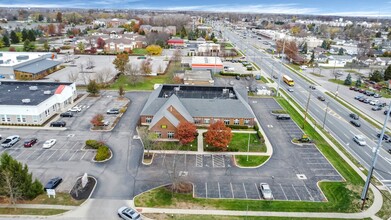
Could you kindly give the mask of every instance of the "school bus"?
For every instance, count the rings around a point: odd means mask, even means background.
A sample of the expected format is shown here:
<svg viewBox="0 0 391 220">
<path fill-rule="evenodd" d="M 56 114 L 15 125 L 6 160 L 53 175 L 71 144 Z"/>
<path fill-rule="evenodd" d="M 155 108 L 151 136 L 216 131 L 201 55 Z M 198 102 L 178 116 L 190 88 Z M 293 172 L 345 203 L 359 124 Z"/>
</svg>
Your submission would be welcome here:
<svg viewBox="0 0 391 220">
<path fill-rule="evenodd" d="M 283 76 L 283 80 L 286 84 L 290 86 L 294 86 L 294 80 L 289 77 L 290 76 L 284 75 Z"/>
</svg>

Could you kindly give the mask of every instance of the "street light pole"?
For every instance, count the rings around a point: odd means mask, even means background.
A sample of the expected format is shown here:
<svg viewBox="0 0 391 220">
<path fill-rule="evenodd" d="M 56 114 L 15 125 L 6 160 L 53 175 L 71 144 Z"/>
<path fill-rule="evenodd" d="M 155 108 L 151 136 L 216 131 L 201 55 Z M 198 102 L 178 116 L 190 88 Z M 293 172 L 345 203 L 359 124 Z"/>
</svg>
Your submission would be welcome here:
<svg viewBox="0 0 391 220">
<path fill-rule="evenodd" d="M 285 40 L 284 38 L 283 45 L 283 46 L 281 58 L 281 70 L 278 75 L 278 82 L 276 96 L 277 98 L 279 94 L 280 85 L 281 81 L 281 74 L 283 67 L 283 63 L 282 65 L 283 61 L 283 57 L 285 46 Z"/>
<path fill-rule="evenodd" d="M 303 125 L 302 128 L 304 130 L 307 117 L 309 104 L 311 95 L 311 89 L 309 89 L 308 98 L 307 100 L 305 112 Z"/>
<path fill-rule="evenodd" d="M 328 109 L 330 101 L 328 101 L 327 104 L 324 117 L 322 128 L 324 129 L 325 124 L 326 120 L 327 112 L 328 114 Z"/>
<path fill-rule="evenodd" d="M 373 156 L 371 166 L 369 169 L 366 181 L 364 187 L 361 197 L 362 203 L 361 210 L 363 210 L 365 203 L 367 199 L 367 195 L 371 178 L 373 173 L 374 167 L 376 163 L 379 151 L 384 135 L 387 123 L 388 122 L 391 110 L 391 101 L 390 103 L 390 107 L 388 110 L 383 126 L 377 145 L 372 151 L 373 151 Z"/>
<path fill-rule="evenodd" d="M 250 134 L 249 132 L 248 143 L 248 152 L 249 154 L 249 150 L 250 138 Z M 249 159 L 249 155 L 247 153 L 247 162 Z"/>
</svg>

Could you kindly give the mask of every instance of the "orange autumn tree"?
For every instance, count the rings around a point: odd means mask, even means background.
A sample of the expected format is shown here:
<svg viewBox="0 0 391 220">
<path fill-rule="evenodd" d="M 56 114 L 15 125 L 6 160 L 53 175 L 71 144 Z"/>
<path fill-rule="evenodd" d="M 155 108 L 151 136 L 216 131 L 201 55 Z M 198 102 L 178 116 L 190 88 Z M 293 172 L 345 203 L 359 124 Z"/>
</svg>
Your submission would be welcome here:
<svg viewBox="0 0 391 220">
<path fill-rule="evenodd" d="M 175 138 L 179 140 L 179 142 L 183 145 L 190 143 L 195 139 L 197 132 L 196 127 L 194 124 L 187 121 L 183 121 L 185 122 L 180 122 L 178 126 L 177 131 L 175 134 Z"/>
<path fill-rule="evenodd" d="M 227 127 L 222 121 L 218 121 L 212 124 L 211 124 L 207 131 L 205 135 L 205 142 L 210 145 L 219 148 L 225 151 L 227 147 L 227 146 L 231 141 L 232 137 L 231 128 Z"/>
</svg>

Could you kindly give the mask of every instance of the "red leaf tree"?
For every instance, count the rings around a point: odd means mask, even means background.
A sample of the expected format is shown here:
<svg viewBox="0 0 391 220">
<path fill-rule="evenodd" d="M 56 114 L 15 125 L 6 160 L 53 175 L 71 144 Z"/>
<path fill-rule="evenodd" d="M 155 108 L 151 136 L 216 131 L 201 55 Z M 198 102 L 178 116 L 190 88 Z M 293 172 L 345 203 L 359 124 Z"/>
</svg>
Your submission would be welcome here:
<svg viewBox="0 0 391 220">
<path fill-rule="evenodd" d="M 101 114 L 96 114 L 92 119 L 91 121 L 90 121 L 93 126 L 96 127 L 103 126 L 104 124 L 104 116 Z"/>
<path fill-rule="evenodd" d="M 183 121 L 185 122 L 180 122 L 177 128 L 177 132 L 175 134 L 175 138 L 180 140 L 178 141 L 183 145 L 187 144 L 191 142 L 195 139 L 197 132 L 196 127 L 194 124 L 187 121 Z"/>
<path fill-rule="evenodd" d="M 227 146 L 231 141 L 232 137 L 231 129 L 230 128 L 225 126 L 225 125 L 222 121 L 218 121 L 212 124 L 211 124 L 207 131 L 205 135 L 205 142 L 210 145 L 216 147 L 223 149 L 221 150 L 226 150 Z"/>
<path fill-rule="evenodd" d="M 103 40 L 100 36 L 97 40 L 97 48 L 102 49 L 104 48 L 105 44 L 104 38 Z"/>
</svg>

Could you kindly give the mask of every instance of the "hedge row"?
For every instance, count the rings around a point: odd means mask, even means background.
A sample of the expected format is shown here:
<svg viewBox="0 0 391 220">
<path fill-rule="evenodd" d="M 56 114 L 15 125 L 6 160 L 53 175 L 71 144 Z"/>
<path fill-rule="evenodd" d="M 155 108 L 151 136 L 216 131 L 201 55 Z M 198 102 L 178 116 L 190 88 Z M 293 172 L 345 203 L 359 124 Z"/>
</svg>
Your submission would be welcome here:
<svg viewBox="0 0 391 220">
<path fill-rule="evenodd" d="M 220 75 L 227 76 L 240 76 L 247 77 L 245 76 L 253 77 L 253 74 L 243 74 L 239 73 L 225 72 L 220 72 Z"/>
<path fill-rule="evenodd" d="M 106 146 L 103 142 L 95 140 L 87 140 L 85 144 L 86 144 L 86 146 L 91 148 L 94 149 L 99 149 L 99 147 Z"/>
</svg>

